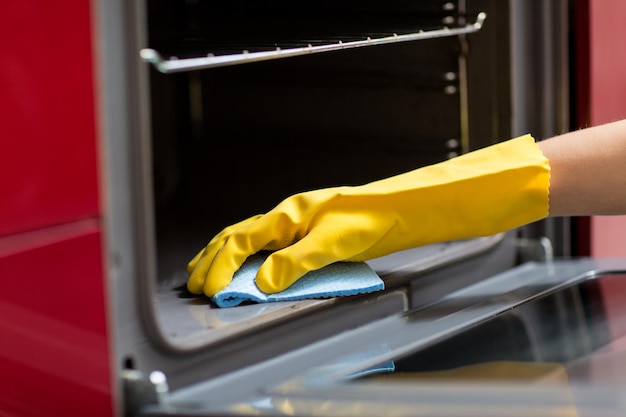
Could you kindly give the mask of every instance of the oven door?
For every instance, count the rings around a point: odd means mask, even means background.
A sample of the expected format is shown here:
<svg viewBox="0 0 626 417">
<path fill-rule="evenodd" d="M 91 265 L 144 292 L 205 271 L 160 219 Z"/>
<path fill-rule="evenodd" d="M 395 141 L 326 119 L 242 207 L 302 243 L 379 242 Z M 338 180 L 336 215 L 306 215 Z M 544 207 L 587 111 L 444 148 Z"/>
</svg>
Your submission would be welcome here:
<svg viewBox="0 0 626 417">
<path fill-rule="evenodd" d="M 622 394 L 626 388 L 626 300 L 623 290 L 626 286 L 626 260 L 597 261 L 572 260 L 546 263 L 528 263 L 443 297 L 439 302 L 380 320 L 215 379 L 160 395 L 151 405 L 145 405 L 137 411 L 142 416 L 240 415 L 401 416 L 620 416 L 626 412 L 626 403 Z"/>
</svg>

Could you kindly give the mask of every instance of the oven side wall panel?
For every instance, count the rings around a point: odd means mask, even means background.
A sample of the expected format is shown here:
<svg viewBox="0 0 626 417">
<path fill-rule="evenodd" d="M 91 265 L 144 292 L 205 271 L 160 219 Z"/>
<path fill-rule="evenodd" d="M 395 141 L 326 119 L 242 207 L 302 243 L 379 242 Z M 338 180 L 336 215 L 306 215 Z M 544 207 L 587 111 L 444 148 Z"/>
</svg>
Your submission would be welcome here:
<svg viewBox="0 0 626 417">
<path fill-rule="evenodd" d="M 109 416 L 113 414 L 113 403 L 102 255 L 102 239 L 98 171 L 98 158 L 90 9 L 92 4 L 87 0 L 63 0 L 58 2 L 9 0 L 2 3 L 2 23 L 0 27 L 0 49 L 4 54 L 0 69 L 0 110 L 3 131 L 0 141 L 0 343 L 0 416 L 18 416 Z"/>
</svg>

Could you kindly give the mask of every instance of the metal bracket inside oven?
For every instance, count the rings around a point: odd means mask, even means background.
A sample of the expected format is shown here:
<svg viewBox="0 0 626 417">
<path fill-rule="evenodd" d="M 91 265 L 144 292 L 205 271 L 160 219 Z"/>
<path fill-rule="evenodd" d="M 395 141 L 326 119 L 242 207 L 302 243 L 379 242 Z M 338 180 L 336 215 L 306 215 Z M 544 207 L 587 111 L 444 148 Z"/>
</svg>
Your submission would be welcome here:
<svg viewBox="0 0 626 417">
<path fill-rule="evenodd" d="M 481 29 L 486 18 L 486 13 L 482 12 L 477 15 L 476 21 L 459 28 L 444 27 L 439 29 L 399 35 L 395 33 L 389 36 L 374 38 L 368 37 L 362 40 L 324 44 L 314 46 L 310 44 L 306 46 L 286 49 L 277 48 L 273 50 L 257 52 L 242 51 L 241 53 L 215 56 L 211 54 L 205 57 L 178 59 L 173 57 L 168 60 L 164 59 L 156 50 L 148 48 L 142 49 L 139 54 L 144 62 L 152 63 L 161 73 L 172 73 L 211 68 L 283 58 L 325 52 L 402 42 L 414 41 L 462 35 L 476 32 Z"/>
</svg>

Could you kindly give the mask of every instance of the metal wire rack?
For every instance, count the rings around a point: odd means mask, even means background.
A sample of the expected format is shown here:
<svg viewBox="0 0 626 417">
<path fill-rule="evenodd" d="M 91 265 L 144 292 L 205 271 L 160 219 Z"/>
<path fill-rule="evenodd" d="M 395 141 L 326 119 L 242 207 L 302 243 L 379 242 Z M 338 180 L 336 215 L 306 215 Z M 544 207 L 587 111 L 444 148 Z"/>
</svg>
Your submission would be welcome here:
<svg viewBox="0 0 626 417">
<path fill-rule="evenodd" d="M 309 43 L 304 46 L 283 48 L 277 47 L 271 50 L 250 52 L 244 49 L 239 53 L 216 55 L 210 53 L 205 56 L 181 59 L 174 57 L 165 60 L 162 55 L 154 49 L 148 48 L 140 50 L 140 57 L 145 62 L 153 64 L 156 69 L 163 73 L 173 73 L 204 69 L 249 63 L 318 53 L 403 42 L 416 41 L 469 34 L 479 31 L 482 27 L 486 18 L 486 13 L 482 12 L 477 15 L 475 22 L 456 28 L 452 28 L 445 26 L 441 28 L 404 34 L 393 33 L 386 36 L 373 37 L 369 36 L 363 39 L 325 43 L 317 45 Z"/>
</svg>

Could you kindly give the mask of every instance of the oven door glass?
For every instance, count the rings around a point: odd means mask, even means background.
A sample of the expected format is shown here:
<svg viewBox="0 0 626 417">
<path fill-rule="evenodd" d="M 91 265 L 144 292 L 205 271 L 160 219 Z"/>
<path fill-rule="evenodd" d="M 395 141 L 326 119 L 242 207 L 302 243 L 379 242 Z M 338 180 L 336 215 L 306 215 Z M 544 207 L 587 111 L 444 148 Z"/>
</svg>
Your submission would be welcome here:
<svg viewBox="0 0 626 417">
<path fill-rule="evenodd" d="M 355 363 L 368 364 L 355 366 L 345 358 L 324 370 L 317 369 L 297 384 L 291 382 L 281 386 L 282 392 L 272 402 L 278 410 L 323 411 L 323 415 L 375 415 L 387 412 L 396 415 L 539 415 L 543 416 L 624 415 L 626 404 L 621 394 L 626 390 L 626 273 L 610 273 L 586 278 L 574 284 L 548 288 L 542 284 L 531 285 L 511 292 L 484 298 L 472 291 L 460 291 L 438 304 L 407 314 L 402 344 L 386 343 L 378 345 L 379 351 L 370 351 L 369 361 L 366 350 L 352 357 Z M 516 296 L 523 296 L 523 302 L 515 302 Z"/>
<path fill-rule="evenodd" d="M 453 293 L 434 304 L 380 320 L 226 376 L 171 393 L 169 405 L 178 412 L 196 411 L 245 415 L 268 415 L 377 416 L 381 415 L 470 416 L 623 416 L 626 408 L 624 393 L 626 385 L 626 262 L 606 263 L 590 260 L 573 260 L 542 264 L 529 263 Z"/>
</svg>

